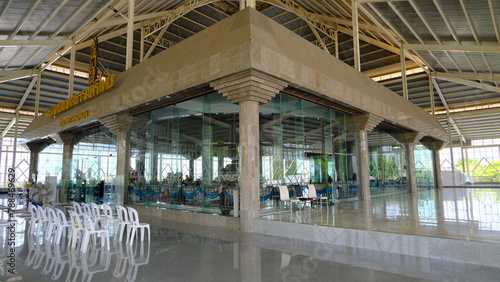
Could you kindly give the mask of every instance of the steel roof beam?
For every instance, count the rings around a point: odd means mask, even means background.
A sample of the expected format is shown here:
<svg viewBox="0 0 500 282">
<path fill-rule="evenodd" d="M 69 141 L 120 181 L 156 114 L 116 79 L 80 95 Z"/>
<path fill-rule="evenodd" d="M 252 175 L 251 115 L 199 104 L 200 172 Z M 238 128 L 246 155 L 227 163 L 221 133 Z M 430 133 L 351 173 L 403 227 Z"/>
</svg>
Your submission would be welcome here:
<svg viewBox="0 0 500 282">
<path fill-rule="evenodd" d="M 439 51 L 454 51 L 477 52 L 489 52 L 496 53 L 500 52 L 500 46 L 496 45 L 489 46 L 481 45 L 452 45 L 430 44 L 403 44 L 405 49 L 410 50 L 421 50 L 430 51 L 434 50 Z"/>
<path fill-rule="evenodd" d="M 10 47 L 29 46 L 63 46 L 72 44 L 72 40 L 55 40 L 51 39 L 53 40 L 0 40 L 0 47 Z"/>
<path fill-rule="evenodd" d="M 500 75 L 496 74 L 480 73 L 471 74 L 463 73 L 451 73 L 433 72 L 432 75 L 438 78 L 444 78 L 442 79 L 449 78 L 457 78 L 473 80 L 479 80 L 496 81 L 500 81 Z"/>
<path fill-rule="evenodd" d="M 500 93 L 500 87 L 498 87 L 482 83 L 480 83 L 466 79 L 442 76 L 438 78 L 440 79 L 452 82 L 469 86 L 487 90 L 498 93 Z"/>
<path fill-rule="evenodd" d="M 24 103 L 29 95 L 35 84 L 38 78 L 37 76 L 34 76 L 32 80 L 26 90 L 17 107 L 16 106 L 16 111 L 19 111 L 22 107 Z"/>
<path fill-rule="evenodd" d="M 22 79 L 23 78 L 36 75 L 36 74 L 35 70 L 31 69 L 27 69 L 29 70 L 24 70 L 4 71 L 0 71 L 0 83 L 5 82 L 12 80 Z"/>
<path fill-rule="evenodd" d="M 12 127 L 16 122 L 16 117 L 14 117 L 9 123 L 4 130 L 0 135 L 1 138 L 4 138 L 10 130 Z"/>
</svg>

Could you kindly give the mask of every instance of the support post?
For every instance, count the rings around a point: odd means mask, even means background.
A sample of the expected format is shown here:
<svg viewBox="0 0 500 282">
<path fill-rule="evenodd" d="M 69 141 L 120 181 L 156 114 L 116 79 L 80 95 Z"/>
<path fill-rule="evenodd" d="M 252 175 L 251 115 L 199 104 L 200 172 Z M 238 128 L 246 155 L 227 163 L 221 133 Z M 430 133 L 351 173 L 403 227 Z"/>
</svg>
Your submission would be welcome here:
<svg viewBox="0 0 500 282">
<path fill-rule="evenodd" d="M 441 170 L 441 165 L 439 152 L 442 148 L 444 144 L 444 141 L 437 140 L 433 140 L 431 141 L 427 140 L 421 142 L 427 149 L 431 150 L 432 156 L 433 165 L 434 179 L 435 186 L 439 189 L 443 187 L 442 185 Z"/>
<path fill-rule="evenodd" d="M 126 60 L 126 70 L 132 67 L 133 57 L 133 44 L 134 24 L 135 4 L 135 0 L 129 0 L 128 3 L 128 20 L 127 29 Z"/>
<path fill-rule="evenodd" d="M 121 113 L 101 118 L 99 121 L 109 129 L 117 134 L 117 167 L 115 179 L 115 204 L 122 205 L 128 201 L 128 191 L 130 168 L 130 141 L 128 137 L 128 133 L 133 119 L 133 117 L 127 113 Z"/>
<path fill-rule="evenodd" d="M 400 52 L 401 71 L 402 84 L 403 92 L 403 97 L 407 100 L 409 99 L 408 92 L 407 81 L 406 70 L 405 51 L 403 47 L 401 47 Z"/>
<path fill-rule="evenodd" d="M 357 136 L 357 140 L 356 144 L 358 153 L 357 155 L 358 161 L 358 183 L 360 192 L 357 197 L 361 200 L 370 200 L 371 196 L 371 193 L 369 181 L 370 172 L 369 165 L 369 160 L 368 156 L 369 152 L 368 145 L 368 132 L 372 130 L 383 120 L 382 118 L 372 114 L 361 114 L 353 117 L 348 122 L 348 127 L 356 129 Z"/>
<path fill-rule="evenodd" d="M 259 104 L 266 103 L 286 87 L 286 83 L 278 79 L 254 70 L 248 70 L 212 82 L 211 86 L 220 93 L 227 97 L 232 103 L 239 104 L 240 111 L 239 118 L 239 122 L 240 170 L 240 178 L 238 183 L 240 184 L 240 227 L 243 232 L 252 232 L 252 220 L 260 216 L 260 141 Z"/>
<path fill-rule="evenodd" d="M 49 136 L 58 143 L 63 145 L 63 161 L 61 175 L 61 188 L 59 192 L 59 202 L 66 203 L 68 199 L 68 195 L 67 194 L 70 183 L 71 176 L 72 172 L 73 154 L 74 145 L 79 141 L 74 134 L 70 133 L 61 133 L 57 134 L 53 134 Z"/>
<path fill-rule="evenodd" d="M 68 94 L 68 98 L 72 96 L 73 95 L 74 87 L 74 74 L 75 68 L 76 52 L 75 41 L 75 37 L 73 37 L 73 43 L 71 47 L 70 60 L 70 68 L 69 79 Z"/>
<path fill-rule="evenodd" d="M 358 1 L 354 0 L 352 4 L 352 20 L 353 36 L 353 40 L 354 62 L 354 69 L 360 72 L 361 71 L 360 64 L 360 58 L 359 39 L 359 35 L 358 14 Z"/>
<path fill-rule="evenodd" d="M 35 180 L 32 176 L 38 174 L 38 165 L 40 149 L 40 144 L 38 143 L 27 143 L 26 145 L 30 151 L 30 155 L 29 170 L 28 181 L 33 184 Z"/>
</svg>

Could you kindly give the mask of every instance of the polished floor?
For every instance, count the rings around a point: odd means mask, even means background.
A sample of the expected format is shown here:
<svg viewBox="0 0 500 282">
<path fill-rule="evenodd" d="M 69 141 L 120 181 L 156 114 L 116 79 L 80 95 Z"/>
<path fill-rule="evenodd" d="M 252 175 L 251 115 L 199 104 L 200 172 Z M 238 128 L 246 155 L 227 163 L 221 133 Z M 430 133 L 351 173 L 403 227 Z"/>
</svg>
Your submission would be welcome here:
<svg viewBox="0 0 500 282">
<path fill-rule="evenodd" d="M 500 243 L 500 188 L 476 188 L 472 186 L 466 187 L 423 190 L 416 194 L 400 193 L 374 198 L 370 201 L 335 200 L 334 206 L 316 206 L 310 207 L 308 203 L 304 206 L 294 207 L 294 213 L 285 212 L 263 215 L 263 218 L 271 220 L 356 229 L 425 236 L 484 242 L 493 242 Z"/>
<path fill-rule="evenodd" d="M 14 266 L 9 265 L 6 229 L 1 232 L 0 281 L 499 281 L 500 268 L 396 254 L 288 238 L 246 233 L 209 227 L 175 223 L 164 219 L 142 217 L 141 221 L 151 223 L 151 242 L 135 242 L 130 246 L 112 237 L 111 249 L 91 246 L 86 253 L 67 248 L 66 244 L 57 245 L 27 234 L 28 221 L 20 211 L 16 222 Z M 453 188 L 440 191 L 431 190 L 420 192 L 416 198 L 408 194 L 374 198 L 369 204 L 356 201 L 336 202 L 334 206 L 307 207 L 293 211 L 264 216 L 264 219 L 297 223 L 422 235 L 480 241 L 500 242 L 500 189 Z M 0 218 L 6 220 L 5 210 Z M 8 272 L 14 267 L 16 274 Z M 5 199 L 0 204 L 5 205 Z"/>
</svg>

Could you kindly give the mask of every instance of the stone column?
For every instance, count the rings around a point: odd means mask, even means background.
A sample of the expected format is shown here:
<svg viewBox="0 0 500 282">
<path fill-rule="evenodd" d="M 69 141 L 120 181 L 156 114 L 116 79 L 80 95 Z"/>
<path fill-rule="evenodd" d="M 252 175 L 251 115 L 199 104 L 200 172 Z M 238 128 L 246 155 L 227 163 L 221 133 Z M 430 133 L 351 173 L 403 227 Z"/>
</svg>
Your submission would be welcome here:
<svg viewBox="0 0 500 282">
<path fill-rule="evenodd" d="M 30 183 L 33 183 L 36 179 L 32 178 L 34 174 L 38 174 L 38 163 L 39 159 L 38 159 L 40 151 L 41 151 L 40 147 L 40 143 L 33 143 L 31 142 L 26 144 L 26 145 L 30 151 L 30 156 L 29 173 L 28 178 Z"/>
<path fill-rule="evenodd" d="M 444 141 L 438 140 L 425 140 L 421 142 L 421 143 L 432 152 L 433 164 L 434 181 L 436 188 L 442 188 L 441 167 L 439 152 L 442 148 L 444 144 Z"/>
<path fill-rule="evenodd" d="M 406 166 L 407 178 L 409 186 L 409 193 L 417 193 L 418 189 L 416 177 L 415 163 L 414 150 L 414 144 L 418 142 L 422 138 L 422 134 L 418 132 L 405 132 L 398 134 L 393 134 L 393 137 L 400 142 L 405 144 L 406 148 L 405 152 L 406 160 Z"/>
<path fill-rule="evenodd" d="M 278 93 L 286 87 L 286 83 L 269 75 L 253 70 L 248 70 L 212 82 L 211 86 L 233 103 L 238 104 L 240 109 L 239 121 L 240 169 L 240 177 L 239 182 L 240 186 L 241 206 L 240 229 L 245 232 L 252 232 L 252 219 L 260 217 L 260 136 L 259 113 L 259 104 L 267 103 L 271 99 Z"/>
<path fill-rule="evenodd" d="M 369 163 L 368 134 L 368 132 L 374 129 L 383 119 L 383 118 L 377 116 L 372 114 L 360 114 L 352 117 L 350 121 L 348 119 L 348 127 L 350 128 L 354 127 L 355 131 L 356 129 L 357 140 L 356 144 L 358 153 L 357 157 L 358 161 L 358 174 L 357 178 L 359 186 L 358 198 L 361 200 L 369 200 L 371 197 L 371 193 L 369 179 L 370 174 Z"/>
<path fill-rule="evenodd" d="M 133 119 L 133 117 L 127 113 L 120 113 L 101 118 L 99 122 L 117 134 L 117 168 L 115 180 L 115 204 L 122 205 L 128 201 L 128 189 L 130 169 L 130 142 L 128 136 L 129 129 Z"/>
<path fill-rule="evenodd" d="M 63 145 L 63 162 L 61 174 L 61 188 L 59 192 L 59 202 L 63 203 L 67 202 L 67 193 L 69 188 L 72 171 L 73 153 L 74 145 L 80 141 L 82 137 L 78 135 L 71 133 L 59 133 L 50 135 L 50 137 L 58 143 Z"/>
</svg>

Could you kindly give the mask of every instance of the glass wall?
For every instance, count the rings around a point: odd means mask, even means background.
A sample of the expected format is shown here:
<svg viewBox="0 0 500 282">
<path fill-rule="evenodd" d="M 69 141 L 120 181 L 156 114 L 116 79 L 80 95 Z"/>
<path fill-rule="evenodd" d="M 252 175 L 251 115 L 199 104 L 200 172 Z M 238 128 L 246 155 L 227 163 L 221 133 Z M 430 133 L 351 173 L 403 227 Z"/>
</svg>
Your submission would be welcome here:
<svg viewBox="0 0 500 282">
<path fill-rule="evenodd" d="M 90 132 L 86 132 L 87 136 L 74 145 L 71 177 L 67 194 L 70 201 L 83 202 L 99 202 L 115 203 L 114 185 L 113 184 L 117 168 L 116 159 L 117 155 L 116 136 L 113 132 L 109 132 L 105 127 L 101 127 Z"/>
<path fill-rule="evenodd" d="M 435 189 L 433 164 L 432 151 L 428 149 L 422 144 L 414 144 L 415 169 L 418 190 Z"/>
<path fill-rule="evenodd" d="M 356 156 L 354 152 L 355 144 L 355 138 L 353 133 L 347 129 L 347 119 L 346 115 L 337 111 L 287 95 L 280 94 L 266 104 L 260 106 L 261 152 L 261 213 L 272 212 L 279 208 L 272 199 L 279 199 L 279 194 L 276 190 L 278 185 L 287 185 L 291 196 L 298 196 L 294 186 L 300 185 L 304 197 L 308 195 L 307 183 L 315 184 L 318 195 L 328 195 L 330 201 L 339 198 L 357 197 L 357 173 Z"/>
<path fill-rule="evenodd" d="M 62 157 L 63 150 L 63 146 L 55 143 L 49 146 L 39 153 L 38 162 L 38 168 L 37 177 L 38 181 L 44 181 L 48 177 L 56 177 L 57 181 L 57 189 L 60 189 L 62 173 L 63 158 Z"/>
<path fill-rule="evenodd" d="M 129 194 L 129 201 L 134 203 L 213 213 L 230 214 L 233 209 L 235 192 L 238 188 L 239 168 L 238 132 L 239 120 L 239 106 L 231 103 L 218 92 L 173 105 L 161 108 L 135 116 L 133 123 L 134 130 L 131 130 L 131 164 Z"/>
<path fill-rule="evenodd" d="M 129 203 L 228 215 L 233 214 L 234 199 L 239 189 L 239 106 L 231 103 L 218 92 L 135 115 L 130 132 L 130 170 Z M 307 197 L 310 192 L 307 184 L 314 184 L 318 194 L 327 196 L 329 201 L 357 199 L 359 194 L 357 139 L 356 133 L 349 125 L 353 124 L 351 115 L 294 97 L 280 93 L 266 104 L 260 105 L 260 187 L 261 213 L 277 212 L 285 208 L 280 205 L 279 185 L 288 186 L 290 197 Z M 399 133 L 392 129 L 380 127 L 369 134 L 371 188 L 374 195 L 407 191 L 405 145 L 397 142 L 393 135 Z"/>
<path fill-rule="evenodd" d="M 399 134 L 399 132 L 379 125 L 372 131 L 368 135 L 369 150 L 370 180 L 370 188 L 372 196 L 394 193 L 408 192 L 408 186 L 406 166 L 406 145 L 397 141 L 393 136 Z"/>
</svg>

